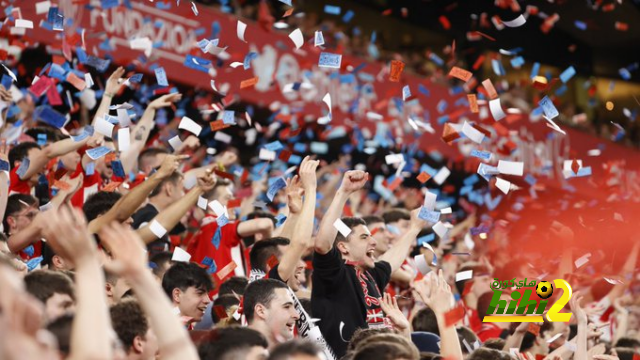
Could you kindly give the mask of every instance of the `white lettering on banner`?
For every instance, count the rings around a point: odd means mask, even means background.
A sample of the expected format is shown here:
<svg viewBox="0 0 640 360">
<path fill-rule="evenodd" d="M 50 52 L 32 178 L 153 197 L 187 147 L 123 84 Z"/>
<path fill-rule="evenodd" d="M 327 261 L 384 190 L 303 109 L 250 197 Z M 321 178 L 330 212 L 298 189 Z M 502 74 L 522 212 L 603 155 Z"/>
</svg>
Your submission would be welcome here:
<svg viewBox="0 0 640 360">
<path fill-rule="evenodd" d="M 187 54 L 197 40 L 195 30 L 199 25 L 198 21 L 189 20 L 168 12 L 161 12 L 151 7 L 137 3 L 133 3 L 134 10 L 120 11 L 116 8 L 105 11 L 95 9 L 90 12 L 90 28 L 102 28 L 114 39 L 117 44 L 128 45 L 128 39 L 134 37 L 149 37 L 153 43 L 162 42 L 161 48 L 167 51 L 160 51 L 154 49 L 160 56 L 180 63 L 185 58 L 174 54 Z M 158 28 L 154 26 L 156 20 L 161 21 L 163 25 Z M 159 19 L 157 15 L 163 14 L 166 19 Z M 145 17 L 150 20 L 145 23 Z M 183 25 L 179 23 L 188 23 Z"/>
</svg>

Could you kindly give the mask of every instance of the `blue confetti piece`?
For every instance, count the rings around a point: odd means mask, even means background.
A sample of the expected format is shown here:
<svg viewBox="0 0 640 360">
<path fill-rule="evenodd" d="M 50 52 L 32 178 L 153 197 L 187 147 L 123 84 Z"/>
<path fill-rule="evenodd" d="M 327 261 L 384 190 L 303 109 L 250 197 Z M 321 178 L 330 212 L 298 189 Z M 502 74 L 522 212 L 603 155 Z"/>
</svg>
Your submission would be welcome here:
<svg viewBox="0 0 640 360">
<path fill-rule="evenodd" d="M 207 73 L 209 72 L 209 68 L 207 66 L 211 64 L 211 61 L 198 57 L 188 54 L 187 54 L 184 61 L 183 65 L 189 68 Z"/>
<path fill-rule="evenodd" d="M 64 115 L 58 112 L 49 106 L 47 105 L 42 105 L 35 109 L 34 116 L 39 120 L 47 124 L 59 129 L 63 127 L 67 119 Z"/>
<path fill-rule="evenodd" d="M 93 160 L 95 160 L 113 151 L 109 148 L 105 146 L 101 146 L 99 147 L 93 148 L 86 151 L 86 154 Z"/>
<path fill-rule="evenodd" d="M 432 233 L 418 238 L 417 241 L 418 246 L 422 247 L 425 244 L 429 243 L 435 240 L 435 234 Z"/>
<path fill-rule="evenodd" d="M 575 27 L 579 29 L 584 31 L 587 30 L 587 24 L 585 22 L 577 20 L 575 20 L 574 23 Z"/>
<path fill-rule="evenodd" d="M 271 184 L 270 185 L 267 192 L 267 198 L 272 202 L 277 192 L 281 189 L 285 188 L 286 186 L 286 182 L 284 178 L 280 177 L 279 177 Z"/>
<path fill-rule="evenodd" d="M 411 97 L 411 91 L 409 85 L 405 85 L 402 90 L 403 101 L 404 100 L 405 101 L 409 98 Z"/>
<path fill-rule="evenodd" d="M 492 199 L 489 193 L 486 193 L 484 199 L 488 209 L 491 211 L 496 210 L 494 209 L 498 206 L 502 199 L 502 195 L 497 196 L 497 197 Z"/>
<path fill-rule="evenodd" d="M 303 153 L 307 151 L 307 144 L 305 143 L 295 143 L 294 146 L 294 152 Z"/>
<path fill-rule="evenodd" d="M 138 83 L 142 80 L 143 74 L 139 73 L 136 73 L 129 78 L 129 82 L 132 83 Z"/>
<path fill-rule="evenodd" d="M 532 67 L 530 78 L 533 79 L 534 77 L 538 75 L 540 68 L 540 64 L 541 63 L 535 62 Z"/>
<path fill-rule="evenodd" d="M 110 64 L 111 61 L 98 58 L 94 56 L 88 56 L 86 59 L 85 64 L 86 64 L 93 67 L 101 73 L 105 72 L 108 68 Z"/>
<path fill-rule="evenodd" d="M 494 72 L 497 76 L 504 76 L 505 74 L 505 72 L 501 62 L 497 59 L 492 59 L 492 68 Z"/>
<path fill-rule="evenodd" d="M 476 227 L 472 227 L 470 230 L 471 235 L 475 235 L 474 236 L 478 235 L 482 233 L 489 233 L 490 229 L 489 227 L 485 225 L 483 225 Z"/>
<path fill-rule="evenodd" d="M 563 71 L 560 75 L 560 78 L 562 82 L 566 84 L 576 73 L 575 69 L 573 66 L 569 66 L 568 68 Z"/>
<path fill-rule="evenodd" d="M 483 159 L 484 160 L 489 160 L 491 157 L 491 153 L 487 151 L 482 151 L 475 149 L 473 149 L 470 154 L 472 156 Z"/>
<path fill-rule="evenodd" d="M 276 228 L 282 226 L 287 218 L 284 214 L 280 213 L 275 217 L 276 223 Z"/>
<path fill-rule="evenodd" d="M 95 164 L 94 162 L 90 162 L 86 165 L 85 172 L 87 176 L 89 176 L 94 174 L 95 172 Z"/>
<path fill-rule="evenodd" d="M 290 156 L 287 162 L 290 164 L 294 165 L 298 165 L 301 163 L 302 159 L 300 156 L 294 154 Z"/>
<path fill-rule="evenodd" d="M 537 180 L 532 174 L 528 173 L 525 177 L 525 179 L 524 179 L 530 186 L 534 186 L 537 182 Z"/>
<path fill-rule="evenodd" d="M 478 178 L 477 174 L 472 174 L 463 181 L 464 185 L 473 185 L 479 181 L 479 176 Z"/>
<path fill-rule="evenodd" d="M 120 160 L 113 160 L 112 162 L 111 160 L 111 165 L 113 172 L 113 174 L 117 177 L 121 178 L 125 178 L 126 175 L 122 164 Z"/>
<path fill-rule="evenodd" d="M 310 151 L 316 154 L 327 154 L 329 150 L 329 147 L 327 143 L 321 142 L 311 142 L 310 147 Z"/>
<path fill-rule="evenodd" d="M 420 84 L 419 84 L 418 88 L 420 93 L 424 94 L 425 96 L 430 97 L 430 92 L 424 85 Z"/>
<path fill-rule="evenodd" d="M 47 141 L 47 135 L 43 133 L 44 134 L 38 134 L 37 137 L 37 144 L 43 147 L 46 145 Z"/>
<path fill-rule="evenodd" d="M 338 6 L 329 5 L 325 5 L 324 10 L 325 13 L 335 15 L 340 15 L 341 11 L 341 8 Z"/>
<path fill-rule="evenodd" d="M 619 68 L 619 73 L 621 77 L 625 80 L 630 80 L 631 78 L 631 74 L 629 70 L 625 68 L 621 68 L 620 70 Z M 3 79 L 4 81 L 4 78 Z M 5 87 L 6 89 L 6 86 Z"/>
<path fill-rule="evenodd" d="M 159 67 L 154 70 L 156 78 L 158 85 L 165 87 L 169 85 L 168 82 L 165 70 L 161 67 Z"/>
<path fill-rule="evenodd" d="M 345 23 L 349 23 L 353 18 L 355 14 L 352 10 L 348 10 L 342 18 L 342 21 Z"/>
<path fill-rule="evenodd" d="M 558 110 L 554 106 L 552 101 L 547 97 L 549 96 L 545 96 L 544 98 L 539 101 L 539 105 L 541 106 L 543 111 L 547 117 L 547 118 L 552 119 L 558 116 L 559 114 Z"/>
<path fill-rule="evenodd" d="M 28 269 L 28 272 L 30 272 L 37 268 L 43 260 L 43 258 L 44 257 L 41 256 L 28 260 L 26 264 Z"/>
<path fill-rule="evenodd" d="M 23 250 L 23 251 L 27 256 L 28 257 L 32 257 L 34 254 L 35 250 L 33 245 L 30 245 Z"/>
<path fill-rule="evenodd" d="M 439 113 L 443 113 L 447 109 L 448 105 L 447 101 L 443 99 L 439 101 L 437 105 L 437 109 Z"/>
<path fill-rule="evenodd" d="M 229 222 L 229 220 L 227 216 L 223 214 L 219 217 L 218 217 L 216 221 L 217 221 L 218 226 L 221 228 L 228 224 Z"/>
<path fill-rule="evenodd" d="M 342 55 L 329 53 L 325 52 L 321 52 L 318 65 L 319 67 L 330 68 L 340 69 L 341 63 Z"/>
<path fill-rule="evenodd" d="M 223 116 L 222 119 L 224 124 L 232 125 L 236 124 L 235 119 L 235 112 L 233 111 L 226 110 L 223 112 Z"/>
<path fill-rule="evenodd" d="M 568 89 L 568 88 L 564 83 L 562 86 L 557 89 L 556 88 L 555 95 L 558 96 L 562 96 Z"/>
<path fill-rule="evenodd" d="M 118 6 L 119 5 L 119 1 L 117 0 L 101 0 L 101 5 L 103 10 L 107 10 Z"/>
<path fill-rule="evenodd" d="M 516 68 L 520 68 L 525 62 L 524 58 L 521 56 L 519 56 L 514 58 L 510 60 L 512 67 Z"/>
<path fill-rule="evenodd" d="M 210 275 L 212 275 L 216 273 L 217 271 L 217 265 L 214 260 L 211 265 L 207 268 L 207 273 Z"/>
<path fill-rule="evenodd" d="M 280 141 L 275 141 L 265 145 L 265 149 L 269 150 L 270 151 L 277 151 L 283 149 L 284 147 Z"/>
<path fill-rule="evenodd" d="M 420 210 L 418 217 L 421 219 L 436 224 L 439 220 L 440 216 L 440 212 L 436 211 L 431 211 L 426 208 L 423 205 Z"/>
<path fill-rule="evenodd" d="M 221 229 L 222 228 L 218 227 L 215 232 L 211 242 L 214 246 L 216 250 L 218 250 L 220 245 L 221 237 Z"/>
<path fill-rule="evenodd" d="M 202 259 L 201 264 L 206 266 L 208 267 L 211 266 L 214 262 L 215 261 L 211 258 L 207 256 L 206 256 Z"/>
<path fill-rule="evenodd" d="M 249 52 L 245 57 L 243 62 L 243 66 L 245 70 L 249 69 L 251 66 L 251 61 L 252 61 L 258 57 L 258 54 L 255 52 Z"/>
<path fill-rule="evenodd" d="M 7 173 L 10 169 L 9 162 L 4 160 L 0 159 L 0 171 L 7 171 Z"/>
<path fill-rule="evenodd" d="M 169 2 L 157 2 L 156 4 L 156 8 L 162 10 L 170 10 L 171 8 L 171 3 Z"/>
<path fill-rule="evenodd" d="M 434 53 L 430 53 L 429 55 L 429 59 L 435 63 L 439 66 L 443 66 L 444 65 L 444 61 L 438 55 Z"/>
<path fill-rule="evenodd" d="M 5 89 L 9 89 L 11 87 L 13 80 L 13 78 L 7 74 L 3 74 L 1 82 L 1 84 Z"/>
<path fill-rule="evenodd" d="M 154 262 L 150 262 L 152 261 L 148 262 L 148 267 L 151 269 L 157 269 L 158 267 L 158 265 Z"/>
</svg>

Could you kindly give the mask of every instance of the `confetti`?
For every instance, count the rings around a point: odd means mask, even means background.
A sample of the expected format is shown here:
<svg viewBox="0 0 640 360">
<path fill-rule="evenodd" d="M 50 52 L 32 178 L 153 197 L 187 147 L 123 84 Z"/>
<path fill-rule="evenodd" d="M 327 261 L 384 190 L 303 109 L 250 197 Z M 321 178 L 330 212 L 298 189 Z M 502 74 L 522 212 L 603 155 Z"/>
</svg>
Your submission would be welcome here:
<svg viewBox="0 0 640 360">
<path fill-rule="evenodd" d="M 185 116 L 181 119 L 181 121 L 178 128 L 186 130 L 190 132 L 196 136 L 200 136 L 199 135 L 202 130 L 202 127 L 191 119 Z"/>
<path fill-rule="evenodd" d="M 191 255 L 180 247 L 176 246 L 172 255 L 171 261 L 180 262 L 184 262 L 188 263 L 191 259 Z"/>
<path fill-rule="evenodd" d="M 396 60 L 392 60 L 390 66 L 390 73 L 389 80 L 393 82 L 397 82 L 400 80 L 400 76 L 404 69 L 405 65 L 403 62 Z"/>
<path fill-rule="evenodd" d="M 499 160 L 497 167 L 499 174 L 523 176 L 524 162 L 515 162 L 511 161 Z"/>
<path fill-rule="evenodd" d="M 259 77 L 255 77 L 241 81 L 240 86 L 241 89 L 247 88 L 248 87 L 253 86 L 258 83 L 259 79 Z"/>
<path fill-rule="evenodd" d="M 291 33 L 289 34 L 289 38 L 292 40 L 298 50 L 304 44 L 304 40 L 303 35 L 300 29 L 296 29 Z"/>
<path fill-rule="evenodd" d="M 340 69 L 342 57 L 342 55 L 329 53 L 325 52 L 321 52 L 319 59 L 319 67 L 324 68 L 329 68 Z"/>
<path fill-rule="evenodd" d="M 539 102 L 540 107 L 541 106 L 544 113 L 547 118 L 552 119 L 558 116 L 559 114 L 558 110 L 555 107 L 553 103 L 548 97 L 548 96 L 543 97 Z"/>
<path fill-rule="evenodd" d="M 503 23 L 505 26 L 513 28 L 522 26 L 523 25 L 526 23 L 526 19 L 523 14 L 520 14 L 516 19 L 509 21 L 502 21 L 502 25 Z"/>
<path fill-rule="evenodd" d="M 158 85 L 163 86 L 169 86 L 165 70 L 161 67 L 159 67 L 154 70 L 156 78 Z"/>
<path fill-rule="evenodd" d="M 506 117 L 506 115 L 503 110 L 499 98 L 488 101 L 491 114 L 495 121 L 499 121 Z"/>
<path fill-rule="evenodd" d="M 246 43 L 245 37 L 245 33 L 247 26 L 246 24 L 238 20 L 237 25 L 237 38 Z"/>
<path fill-rule="evenodd" d="M 320 46 L 325 44 L 325 43 L 322 31 L 317 31 L 315 32 L 314 41 L 314 46 Z"/>
<path fill-rule="evenodd" d="M 496 178 L 496 181 L 495 186 L 505 194 L 508 194 L 511 186 L 511 183 L 507 181 L 500 178 Z"/>
<path fill-rule="evenodd" d="M 336 219 L 336 220 L 333 225 L 340 233 L 343 237 L 347 238 L 351 232 L 351 230 L 340 218 Z"/>
<path fill-rule="evenodd" d="M 33 22 L 29 20 L 21 19 L 16 19 L 15 22 L 15 27 L 19 28 L 32 29 L 33 29 Z"/>
<path fill-rule="evenodd" d="M 473 76 L 471 72 L 468 71 L 455 66 L 449 71 L 449 76 L 454 77 L 463 81 L 466 82 Z"/>
<path fill-rule="evenodd" d="M 468 271 L 463 271 L 456 273 L 455 282 L 457 282 L 470 279 L 473 277 L 473 270 L 466 270 Z"/>
</svg>

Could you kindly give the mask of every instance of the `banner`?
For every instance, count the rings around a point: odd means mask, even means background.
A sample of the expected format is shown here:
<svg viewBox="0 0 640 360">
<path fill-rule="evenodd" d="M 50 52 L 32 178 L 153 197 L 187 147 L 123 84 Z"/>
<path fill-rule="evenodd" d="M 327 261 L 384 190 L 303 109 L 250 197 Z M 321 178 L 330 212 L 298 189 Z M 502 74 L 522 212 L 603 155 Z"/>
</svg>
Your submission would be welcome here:
<svg viewBox="0 0 640 360">
<path fill-rule="evenodd" d="M 173 2 L 125 1 L 125 5 L 104 9 L 100 1 L 87 4 L 88 0 L 60 0 L 60 9 L 65 18 L 65 25 L 71 19 L 73 26 L 65 26 L 66 41 L 74 48 L 83 44 L 87 54 L 102 57 L 108 54 L 119 64 L 139 63 L 138 68 L 149 76 L 155 76 L 149 68 L 162 67 L 171 81 L 211 90 L 211 80 L 215 80 L 215 87 L 229 95 L 239 95 L 244 100 L 259 106 L 278 108 L 285 113 L 298 113 L 318 119 L 329 114 L 329 109 L 322 100 L 328 93 L 331 100 L 331 126 L 345 125 L 365 129 L 372 134 L 391 131 L 395 137 L 404 139 L 405 144 L 417 142 L 426 153 L 438 153 L 447 158 L 458 158 L 463 155 L 473 173 L 479 161 L 468 155 L 473 147 L 493 152 L 492 162 L 499 160 L 524 161 L 525 171 L 547 185 L 573 190 L 587 196 L 605 199 L 611 195 L 601 190 L 605 182 L 635 190 L 640 164 L 639 152 L 559 125 L 567 134 L 562 135 L 545 125 L 545 120 L 530 121 L 529 115 L 509 114 L 494 126 L 492 117 L 479 123 L 493 135 L 481 145 L 458 142 L 448 145 L 441 139 L 445 122 L 457 122 L 462 117 L 478 122 L 478 115 L 470 112 L 465 90 L 434 83 L 405 71 L 399 75 L 400 82 L 390 81 L 389 66 L 344 55 L 340 70 L 317 67 L 321 49 L 313 46 L 313 39 L 305 39 L 306 43 L 298 50 L 286 33 L 266 31 L 248 19 L 239 19 L 247 25 L 242 42 L 237 33 L 238 19 L 234 15 L 222 13 L 204 5 L 198 5 L 196 14 L 189 1 L 178 6 Z M 47 13 L 37 14 L 35 3 L 20 6 L 22 17 L 34 21 L 34 30 L 27 30 L 28 38 L 49 44 L 56 48 L 63 49 L 63 32 L 42 29 Z M 583 167 L 591 167 L 592 175 L 565 180 L 562 172 L 565 160 L 583 159 Z M 197 46 L 198 40 L 219 38 L 218 47 L 228 47 L 220 57 L 203 53 Z M 142 50 L 132 50 L 130 40 L 149 38 L 153 46 L 150 56 L 145 58 Z M 246 55 L 251 52 L 257 53 L 248 68 L 228 66 L 233 62 L 243 63 Z M 430 124 L 434 133 L 421 129 L 413 130 L 409 118 Z M 257 84 L 240 89 L 240 83 L 258 77 Z M 587 151 L 600 148 L 604 145 L 599 157 L 587 157 Z M 480 114 L 488 114 L 487 104 L 480 104 Z M 506 143 L 513 151 L 499 155 Z M 202 60 L 211 61 L 211 65 L 201 65 Z M 223 66 L 217 66 L 221 58 L 225 58 Z"/>
</svg>

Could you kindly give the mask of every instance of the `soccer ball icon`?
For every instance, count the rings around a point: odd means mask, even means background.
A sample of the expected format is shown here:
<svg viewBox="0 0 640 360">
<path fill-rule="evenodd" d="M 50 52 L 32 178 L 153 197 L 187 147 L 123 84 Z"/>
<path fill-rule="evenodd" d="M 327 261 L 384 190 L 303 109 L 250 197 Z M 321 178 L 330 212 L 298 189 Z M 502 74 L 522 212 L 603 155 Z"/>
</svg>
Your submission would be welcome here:
<svg viewBox="0 0 640 360">
<path fill-rule="evenodd" d="M 545 299 L 549 298 L 552 295 L 553 291 L 553 286 L 550 282 L 546 281 L 540 281 L 536 286 L 536 293 L 540 298 Z"/>
</svg>

